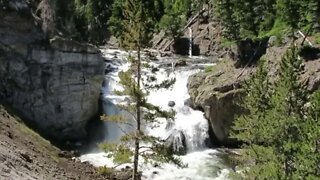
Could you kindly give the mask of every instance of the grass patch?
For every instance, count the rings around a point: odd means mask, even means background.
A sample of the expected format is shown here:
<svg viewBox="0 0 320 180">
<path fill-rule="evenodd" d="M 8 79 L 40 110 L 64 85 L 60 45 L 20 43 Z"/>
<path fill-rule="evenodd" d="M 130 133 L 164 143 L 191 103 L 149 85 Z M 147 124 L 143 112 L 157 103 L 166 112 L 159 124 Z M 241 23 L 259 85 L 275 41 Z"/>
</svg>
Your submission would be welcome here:
<svg viewBox="0 0 320 180">
<path fill-rule="evenodd" d="M 115 170 L 113 168 L 109 168 L 109 167 L 104 166 L 102 167 L 98 167 L 97 169 L 97 173 L 104 176 L 107 176 L 114 173 Z"/>
<path fill-rule="evenodd" d="M 225 48 L 229 48 L 237 42 L 233 41 L 232 41 L 225 38 L 222 38 L 220 42 L 220 45 L 218 46 Z"/>
<path fill-rule="evenodd" d="M 276 40 L 274 45 L 281 46 L 282 44 L 283 37 L 289 32 L 289 28 L 288 27 L 284 22 L 279 19 L 276 19 L 272 29 L 270 31 L 260 32 L 259 38 L 268 37 L 274 36 L 277 37 L 277 40 Z"/>
<path fill-rule="evenodd" d="M 204 70 L 206 73 L 211 72 L 213 71 L 213 67 L 215 66 L 206 66 Z"/>
<path fill-rule="evenodd" d="M 320 44 L 320 33 L 316 33 L 314 36 L 315 40 L 315 44 Z"/>
<path fill-rule="evenodd" d="M 220 60 L 215 64 L 217 65 L 211 66 L 211 71 L 217 72 L 216 71 L 226 70 L 232 68 L 233 68 L 233 63 L 232 63 L 233 61 L 232 60 L 227 58 L 224 58 Z"/>
<path fill-rule="evenodd" d="M 57 149 L 47 140 L 42 137 L 37 133 L 28 127 L 20 121 L 19 123 L 18 121 L 18 127 L 25 136 L 26 137 L 28 137 L 28 139 L 32 139 L 33 142 L 36 148 L 41 152 L 46 152 L 54 161 L 58 162 L 59 160 L 58 153 L 58 149 Z"/>
<path fill-rule="evenodd" d="M 20 112 L 15 110 L 9 105 L 4 102 L 1 101 L 1 98 L 0 100 L 0 110 L 2 106 L 3 107 L 5 111 L 6 111 L 13 117 L 15 122 L 13 122 L 12 131 L 16 131 L 18 136 L 20 137 L 22 141 L 32 141 L 32 143 L 36 149 L 34 150 L 37 150 L 43 154 L 49 155 L 47 156 L 58 163 L 60 159 L 58 155 L 59 149 L 57 148 L 53 145 L 47 140 L 41 136 L 36 132 L 28 127 L 21 118 L 23 116 Z"/>
</svg>

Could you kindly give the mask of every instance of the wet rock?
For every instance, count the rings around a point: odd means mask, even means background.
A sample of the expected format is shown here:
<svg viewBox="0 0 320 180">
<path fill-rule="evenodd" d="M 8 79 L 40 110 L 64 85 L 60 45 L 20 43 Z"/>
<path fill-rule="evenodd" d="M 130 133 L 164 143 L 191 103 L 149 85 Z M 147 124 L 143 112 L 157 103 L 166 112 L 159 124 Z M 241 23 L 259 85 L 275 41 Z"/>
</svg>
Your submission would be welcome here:
<svg viewBox="0 0 320 180">
<path fill-rule="evenodd" d="M 79 157 L 80 155 L 79 151 L 75 151 L 73 150 L 71 151 L 62 151 L 58 153 L 58 156 L 61 157 L 69 159 L 76 157 Z"/>
<path fill-rule="evenodd" d="M 158 72 L 159 70 L 160 69 L 155 67 L 153 68 L 152 68 L 151 72 L 154 73 Z"/>
<path fill-rule="evenodd" d="M 164 52 L 160 52 L 160 57 L 169 57 L 173 56 L 173 53 L 168 51 Z"/>
<path fill-rule="evenodd" d="M 170 150 L 173 154 L 181 155 L 185 155 L 187 153 L 186 138 L 184 134 L 181 130 L 176 130 L 176 129 L 172 131 L 170 135 L 166 140 L 166 145 Z"/>
<path fill-rule="evenodd" d="M 186 60 L 177 60 L 179 61 L 175 62 L 174 67 L 185 66 L 187 65 Z"/>
<path fill-rule="evenodd" d="M 169 107 L 173 107 L 177 104 L 173 101 L 169 101 L 168 104 Z"/>
<path fill-rule="evenodd" d="M 157 80 L 155 76 L 148 76 L 147 78 L 149 79 L 146 79 L 150 82 L 153 82 Z"/>
<path fill-rule="evenodd" d="M 168 130 L 172 129 L 172 128 L 174 125 L 174 121 L 172 120 L 167 120 L 167 123 L 165 129 Z"/>
<path fill-rule="evenodd" d="M 276 45 L 276 43 L 278 39 L 278 37 L 276 36 L 271 36 L 268 41 L 268 46 L 272 46 Z"/>
<path fill-rule="evenodd" d="M 191 99 L 189 98 L 184 101 L 184 105 L 189 107 L 193 108 L 193 104 Z"/>
</svg>

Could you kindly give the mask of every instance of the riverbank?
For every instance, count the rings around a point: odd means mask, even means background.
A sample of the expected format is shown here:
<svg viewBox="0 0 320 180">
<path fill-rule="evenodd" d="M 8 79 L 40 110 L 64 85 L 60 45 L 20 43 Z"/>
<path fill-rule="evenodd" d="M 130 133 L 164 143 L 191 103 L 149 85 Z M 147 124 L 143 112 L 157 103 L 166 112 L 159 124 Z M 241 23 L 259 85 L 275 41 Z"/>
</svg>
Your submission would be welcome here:
<svg viewBox="0 0 320 180">
<path fill-rule="evenodd" d="M 26 179 L 30 180 L 45 179 L 62 179 L 83 180 L 90 179 L 101 180 L 112 179 L 125 180 L 129 178 L 124 176 L 129 173 L 120 173 L 101 175 L 97 169 L 88 163 L 84 163 L 74 160 L 73 156 L 77 155 L 78 153 L 62 151 L 43 138 L 35 132 L 27 127 L 11 108 L 7 108 L 0 103 L 0 180 Z"/>
</svg>

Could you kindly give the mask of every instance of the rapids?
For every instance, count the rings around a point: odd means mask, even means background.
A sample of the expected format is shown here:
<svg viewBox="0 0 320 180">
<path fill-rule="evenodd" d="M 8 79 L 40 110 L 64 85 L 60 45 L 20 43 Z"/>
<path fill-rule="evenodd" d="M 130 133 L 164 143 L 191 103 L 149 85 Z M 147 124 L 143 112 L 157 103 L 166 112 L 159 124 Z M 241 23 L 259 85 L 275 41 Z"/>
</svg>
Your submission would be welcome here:
<svg viewBox="0 0 320 180">
<path fill-rule="evenodd" d="M 170 62 L 173 62 L 173 59 L 156 57 L 159 60 L 149 63 L 156 68 L 158 72 L 143 70 L 144 75 L 154 75 L 158 83 L 171 78 L 175 78 L 176 80 L 173 86 L 167 89 L 152 90 L 148 97 L 148 101 L 166 110 L 173 108 L 177 113 L 175 120 L 168 129 L 167 122 L 162 122 L 159 127 L 152 129 L 145 128 L 150 135 L 154 135 L 166 139 L 174 132 L 179 132 L 182 134 L 176 139 L 174 139 L 174 147 L 179 147 L 184 146 L 182 142 L 181 136 L 184 137 L 187 154 L 180 157 L 183 163 L 189 166 L 185 168 L 178 168 L 172 164 L 165 164 L 160 167 L 154 167 L 148 164 L 140 164 L 140 168 L 143 172 L 142 179 L 151 180 L 202 180 L 227 179 L 230 169 L 226 164 L 219 154 L 217 150 L 207 148 L 206 143 L 209 137 L 208 132 L 208 122 L 204 117 L 203 112 L 195 110 L 186 105 L 185 102 L 189 97 L 187 89 L 187 81 L 189 76 L 200 71 L 206 66 L 212 66 L 213 64 L 201 59 L 187 59 L 188 66 L 182 67 L 176 67 L 170 66 Z M 129 99 L 122 96 L 118 96 L 113 93 L 114 90 L 121 90 L 122 88 L 119 84 L 118 72 L 128 70 L 129 65 L 125 60 L 128 55 L 126 52 L 115 50 L 103 50 L 106 60 L 106 77 L 102 88 L 104 113 L 109 115 L 120 114 L 125 114 L 129 119 L 130 116 L 115 105 L 123 103 Z M 123 135 L 123 131 L 132 131 L 131 127 L 110 122 L 105 122 L 106 129 L 105 136 L 105 141 L 117 141 Z M 85 154 L 80 157 L 80 161 L 87 161 L 96 166 L 115 166 L 110 158 L 107 158 L 106 153 L 102 152 L 92 152 L 94 153 Z M 170 107 L 167 103 L 174 102 L 174 106 Z"/>
</svg>

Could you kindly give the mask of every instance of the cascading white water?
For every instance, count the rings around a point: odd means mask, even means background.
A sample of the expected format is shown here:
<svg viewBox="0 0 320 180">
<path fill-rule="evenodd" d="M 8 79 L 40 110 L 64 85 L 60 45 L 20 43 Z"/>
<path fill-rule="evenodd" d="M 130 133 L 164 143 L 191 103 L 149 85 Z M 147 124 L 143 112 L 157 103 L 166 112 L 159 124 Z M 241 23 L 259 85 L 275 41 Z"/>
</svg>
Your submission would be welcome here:
<svg viewBox="0 0 320 180">
<path fill-rule="evenodd" d="M 203 113 L 199 111 L 194 110 L 184 104 L 184 101 L 189 98 L 186 85 L 189 76 L 200 71 L 198 70 L 190 70 L 186 71 L 181 69 L 176 71 L 169 75 L 176 78 L 176 81 L 172 88 L 168 89 L 162 89 L 150 92 L 148 99 L 151 103 L 159 106 L 163 109 L 168 110 L 172 108 L 168 106 L 168 102 L 171 101 L 175 102 L 175 106 L 173 108 L 177 113 L 172 128 L 168 130 L 165 127 L 167 122 L 163 122 L 162 127 L 152 130 L 151 134 L 160 136 L 164 139 L 168 137 L 172 131 L 179 131 L 183 133 L 186 139 L 187 148 L 189 152 L 202 149 L 205 147 L 204 143 L 208 136 L 208 125 L 207 120 L 203 117 Z M 162 71 L 157 72 L 156 76 L 159 82 L 163 80 L 168 78 L 166 73 Z"/>
<path fill-rule="evenodd" d="M 143 171 L 143 178 L 149 180 L 155 179 L 160 180 L 192 179 L 193 180 L 226 179 L 228 172 L 228 167 L 224 165 L 222 159 L 218 157 L 218 151 L 211 149 L 207 149 L 205 145 L 205 141 L 208 137 L 208 123 L 201 111 L 197 111 L 185 105 L 185 100 L 189 98 L 186 85 L 188 77 L 193 74 L 200 71 L 199 69 L 192 70 L 189 68 L 181 68 L 172 73 L 165 68 L 160 68 L 160 64 L 154 63 L 153 65 L 158 67 L 159 71 L 155 73 L 158 82 L 175 77 L 176 81 L 172 87 L 168 89 L 163 89 L 151 91 L 148 97 L 148 101 L 153 104 L 157 105 L 166 110 L 173 108 L 177 113 L 175 120 L 168 129 L 167 121 L 162 121 L 159 127 L 152 129 L 147 128 L 148 134 L 160 137 L 164 139 L 168 138 L 173 133 L 178 131 L 181 135 L 174 140 L 178 149 L 182 142 L 182 136 L 184 137 L 187 150 L 187 154 L 179 157 L 189 167 L 181 169 L 172 164 L 165 164 L 160 167 L 154 167 L 148 164 L 141 164 L 140 166 Z M 108 73 L 106 77 L 107 81 L 102 89 L 104 96 L 104 112 L 109 115 L 116 114 L 120 112 L 116 105 L 125 101 L 126 97 L 117 96 L 113 94 L 113 89 L 121 89 L 119 83 L 118 72 L 128 69 L 128 64 L 120 59 L 127 57 L 127 54 L 118 52 L 117 58 L 114 57 L 115 52 L 109 50 L 104 53 L 108 55 L 107 58 L 114 59 L 106 64 L 114 70 Z M 111 159 L 107 158 L 105 153 L 94 153 L 81 156 L 81 161 L 88 161 L 96 166 L 114 166 Z M 122 125 L 108 122 L 106 125 L 107 129 L 106 136 L 106 141 L 114 141 L 121 137 L 123 129 L 128 130 Z M 173 101 L 175 105 L 171 107 L 168 106 L 169 101 Z M 143 71 L 149 75 L 153 72 Z"/>
<path fill-rule="evenodd" d="M 193 43 L 192 36 L 193 38 L 192 31 L 192 30 L 189 26 L 189 56 L 191 59 L 192 55 L 192 49 Z"/>
</svg>

